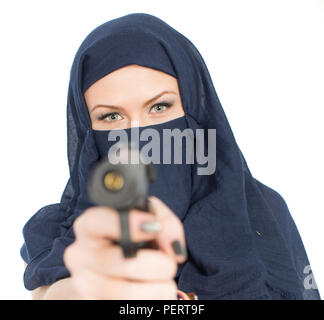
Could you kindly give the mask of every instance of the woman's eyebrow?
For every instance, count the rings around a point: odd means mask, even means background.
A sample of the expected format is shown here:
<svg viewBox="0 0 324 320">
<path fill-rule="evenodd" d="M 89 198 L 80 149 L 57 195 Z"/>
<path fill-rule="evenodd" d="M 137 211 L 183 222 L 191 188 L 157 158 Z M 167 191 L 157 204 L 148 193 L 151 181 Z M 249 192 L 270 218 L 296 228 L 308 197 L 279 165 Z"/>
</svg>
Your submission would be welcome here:
<svg viewBox="0 0 324 320">
<path fill-rule="evenodd" d="M 144 103 L 144 106 L 146 106 L 154 101 L 163 95 L 167 93 L 171 93 L 176 94 L 176 92 L 167 90 L 168 91 L 163 91 L 155 96 Z M 92 113 L 96 108 L 100 107 L 104 107 L 118 110 L 119 109 L 124 109 L 121 107 L 112 105 L 102 104 L 98 104 L 94 106 L 91 111 Z"/>
</svg>

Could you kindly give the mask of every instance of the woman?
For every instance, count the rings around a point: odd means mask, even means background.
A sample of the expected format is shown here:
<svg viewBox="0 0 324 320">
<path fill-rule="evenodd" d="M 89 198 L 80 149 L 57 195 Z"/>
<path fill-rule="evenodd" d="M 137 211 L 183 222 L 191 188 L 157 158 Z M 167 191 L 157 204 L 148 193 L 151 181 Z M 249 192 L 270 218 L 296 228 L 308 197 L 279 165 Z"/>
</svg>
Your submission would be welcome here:
<svg viewBox="0 0 324 320">
<path fill-rule="evenodd" d="M 68 149 L 70 178 L 59 203 L 41 208 L 26 224 L 23 230 L 25 241 L 20 253 L 27 265 L 24 275 L 25 288 L 33 291 L 35 299 L 177 299 L 177 289 L 185 292 L 193 292 L 201 299 L 319 299 L 318 291 L 304 287 L 304 269 L 309 263 L 302 241 L 285 202 L 278 193 L 253 178 L 234 137 L 214 88 L 206 66 L 199 52 L 190 41 L 163 21 L 151 15 L 139 13 L 124 16 L 107 22 L 93 30 L 82 43 L 75 57 L 71 70 L 68 97 Z M 117 212 L 110 208 L 94 206 L 87 194 L 87 186 L 92 168 L 110 150 L 112 143 L 107 141 L 107 134 L 122 128 L 130 136 L 132 126 L 142 132 L 149 127 L 160 133 L 165 129 L 199 129 L 211 132 L 216 128 L 216 144 L 206 139 L 202 145 L 216 162 L 215 170 L 204 174 L 196 174 L 200 166 L 197 153 L 194 163 L 154 165 L 158 180 L 149 187 L 151 216 L 134 209 L 129 216 L 132 240 L 156 240 L 159 249 L 141 249 L 135 258 L 125 259 L 114 241 L 120 239 L 120 230 Z"/>
</svg>

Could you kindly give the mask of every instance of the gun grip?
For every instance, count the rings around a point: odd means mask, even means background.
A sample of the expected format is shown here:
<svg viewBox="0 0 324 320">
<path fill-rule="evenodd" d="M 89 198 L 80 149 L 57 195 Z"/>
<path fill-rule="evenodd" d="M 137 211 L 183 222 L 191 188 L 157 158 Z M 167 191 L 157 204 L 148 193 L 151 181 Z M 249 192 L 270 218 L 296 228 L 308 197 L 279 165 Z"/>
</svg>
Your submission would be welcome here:
<svg viewBox="0 0 324 320">
<path fill-rule="evenodd" d="M 132 242 L 130 237 L 129 218 L 129 211 L 127 210 L 121 210 L 119 212 L 121 228 L 121 239 L 119 243 L 122 249 L 124 257 L 127 258 L 135 257 L 137 252 L 140 248 L 148 248 L 157 249 L 157 244 L 153 241 L 136 242 Z"/>
</svg>

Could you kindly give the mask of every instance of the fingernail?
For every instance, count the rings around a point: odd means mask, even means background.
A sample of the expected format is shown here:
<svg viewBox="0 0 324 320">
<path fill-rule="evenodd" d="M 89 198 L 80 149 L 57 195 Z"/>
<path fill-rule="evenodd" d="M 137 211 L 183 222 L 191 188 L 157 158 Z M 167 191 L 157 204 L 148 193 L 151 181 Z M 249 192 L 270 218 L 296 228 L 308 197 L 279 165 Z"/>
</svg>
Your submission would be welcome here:
<svg viewBox="0 0 324 320">
<path fill-rule="evenodd" d="M 140 226 L 141 231 L 149 233 L 155 233 L 161 230 L 161 223 L 158 221 L 148 221 L 150 222 L 145 222 L 141 224 L 141 228 Z"/>
<path fill-rule="evenodd" d="M 187 259 L 187 251 L 185 246 L 181 244 L 182 243 L 178 240 L 176 240 L 172 242 L 172 246 L 174 251 L 176 255 L 182 256 Z"/>
</svg>

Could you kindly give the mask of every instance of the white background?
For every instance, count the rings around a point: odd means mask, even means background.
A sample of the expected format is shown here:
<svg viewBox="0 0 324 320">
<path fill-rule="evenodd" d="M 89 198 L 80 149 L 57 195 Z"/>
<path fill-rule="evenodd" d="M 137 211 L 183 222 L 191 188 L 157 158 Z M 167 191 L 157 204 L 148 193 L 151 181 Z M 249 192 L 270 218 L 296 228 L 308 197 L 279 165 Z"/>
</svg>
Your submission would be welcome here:
<svg viewBox="0 0 324 320">
<path fill-rule="evenodd" d="M 213 79 L 215 87 L 239 145 L 243 152 L 253 175 L 259 180 L 278 191 L 285 199 L 302 236 L 319 288 L 324 296 L 323 246 L 324 242 L 323 209 L 324 154 L 323 149 L 324 123 L 324 0 L 278 0 L 160 1 L 70 1 L 2 1 L 0 7 L 0 20 L 1 44 L 0 55 L 1 125 L 1 219 L 0 232 L 1 259 L 0 272 L 0 299 L 30 299 L 30 294 L 23 286 L 23 262 L 18 252 L 23 242 L 21 229 L 28 218 L 41 207 L 48 204 L 58 202 L 68 178 L 68 169 L 66 149 L 66 102 L 70 68 L 77 49 L 87 34 L 100 24 L 114 18 L 133 12 L 146 12 L 157 16 L 188 37 L 195 45 L 203 56 Z"/>
</svg>

